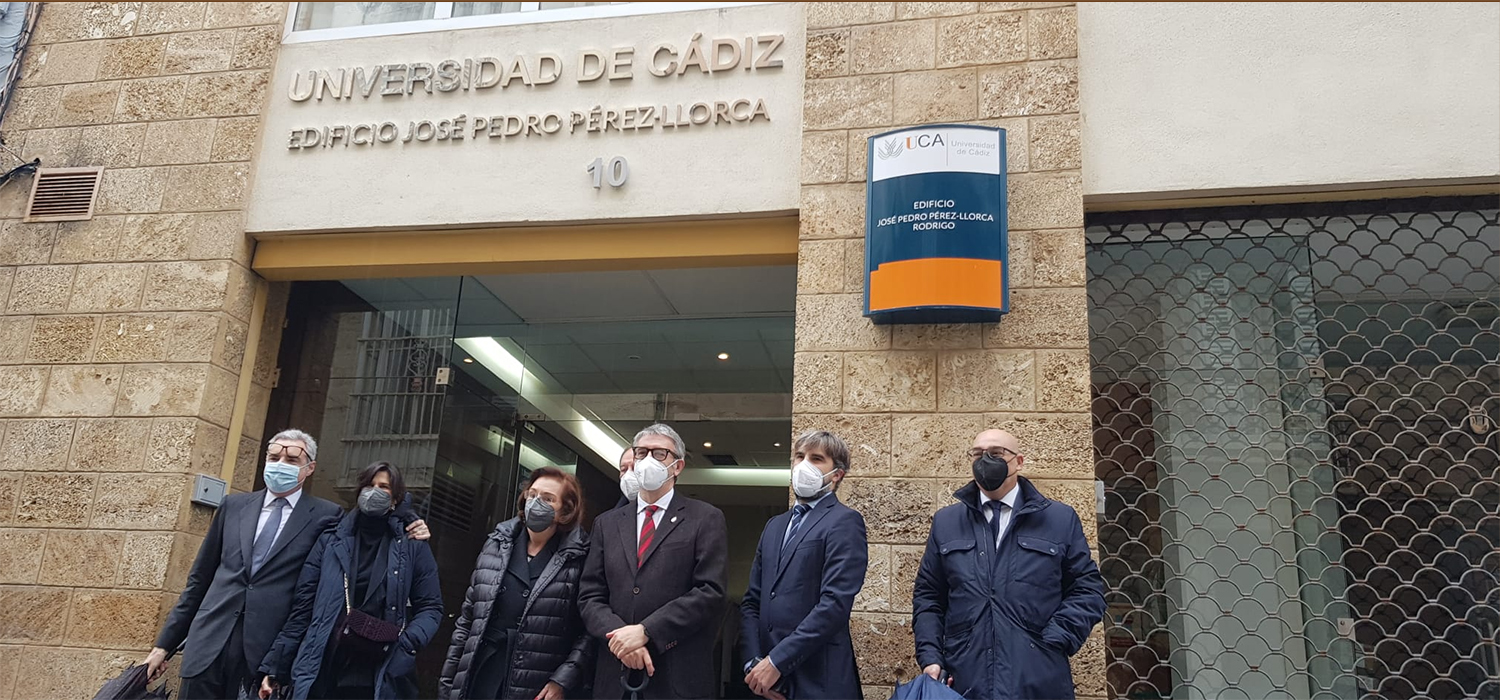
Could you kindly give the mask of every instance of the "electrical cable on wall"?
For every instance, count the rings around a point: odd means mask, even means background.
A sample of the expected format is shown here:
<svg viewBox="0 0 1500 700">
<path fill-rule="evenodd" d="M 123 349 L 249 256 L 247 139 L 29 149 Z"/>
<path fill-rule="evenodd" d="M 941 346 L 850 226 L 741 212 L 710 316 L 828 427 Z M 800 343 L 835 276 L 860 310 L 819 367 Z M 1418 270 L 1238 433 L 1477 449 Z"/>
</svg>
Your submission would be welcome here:
<svg viewBox="0 0 1500 700">
<path fill-rule="evenodd" d="M 33 34 L 43 3 L 33 2 L 2 2 L 0 6 L 0 71 L 4 76 L 4 82 L 0 89 L 0 120 L 6 114 L 13 97 L 15 87 L 19 80 L 26 49 Z M 34 172 L 42 164 L 38 157 L 10 169 L 0 175 L 0 187 L 17 176 Z M 22 157 L 6 145 L 3 133 L 0 133 L 0 150 L 18 161 L 22 161 Z"/>
</svg>

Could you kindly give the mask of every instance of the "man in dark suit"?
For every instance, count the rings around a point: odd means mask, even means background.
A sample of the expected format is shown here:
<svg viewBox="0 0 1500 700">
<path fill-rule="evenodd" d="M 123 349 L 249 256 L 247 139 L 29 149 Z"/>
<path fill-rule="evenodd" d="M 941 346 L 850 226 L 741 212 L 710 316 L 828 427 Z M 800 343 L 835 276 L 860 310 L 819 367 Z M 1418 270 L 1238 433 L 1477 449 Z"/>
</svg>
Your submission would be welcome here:
<svg viewBox="0 0 1500 700">
<path fill-rule="evenodd" d="M 725 571 L 728 532 L 723 514 L 716 507 L 674 493 L 676 480 L 684 465 L 685 448 L 682 439 L 668 426 L 657 424 L 643 429 L 634 439 L 634 471 L 640 480 L 640 492 L 630 506 L 608 511 L 597 517 L 579 589 L 579 609 L 586 627 L 610 652 L 598 655 L 594 683 L 595 698 L 625 698 L 623 679 L 638 687 L 642 676 L 629 670 L 643 670 L 648 678 L 641 698 L 702 698 L 715 697 L 714 648 L 725 606 Z"/>
<path fill-rule="evenodd" d="M 193 564 L 184 589 L 145 661 L 152 679 L 162 674 L 169 652 L 183 646 L 179 699 L 192 700 L 232 698 L 258 684 L 254 673 L 285 622 L 293 602 L 296 584 L 308 554 L 322 532 L 337 522 L 343 512 L 337 504 L 303 493 L 302 486 L 316 468 L 317 441 L 301 430 L 287 430 L 277 434 L 268 444 L 264 472 L 265 490 L 227 496 L 214 517 Z M 418 520 L 408 530 L 426 540 L 426 527 Z"/>
<path fill-rule="evenodd" d="M 627 447 L 619 457 L 618 465 L 620 480 L 621 498 L 614 507 L 618 508 L 626 506 L 634 501 L 639 491 L 639 480 L 632 472 L 635 459 L 633 447 Z"/>
<path fill-rule="evenodd" d="M 834 493 L 848 469 L 849 451 L 844 441 L 828 431 L 809 431 L 796 439 L 793 450 L 792 486 L 798 502 L 790 512 L 771 518 L 760 539 L 741 609 L 745 681 L 753 692 L 770 700 L 841 699 L 863 698 L 849 627 L 850 611 L 865 578 L 868 556 L 865 522 L 861 514 L 842 504 Z"/>
</svg>

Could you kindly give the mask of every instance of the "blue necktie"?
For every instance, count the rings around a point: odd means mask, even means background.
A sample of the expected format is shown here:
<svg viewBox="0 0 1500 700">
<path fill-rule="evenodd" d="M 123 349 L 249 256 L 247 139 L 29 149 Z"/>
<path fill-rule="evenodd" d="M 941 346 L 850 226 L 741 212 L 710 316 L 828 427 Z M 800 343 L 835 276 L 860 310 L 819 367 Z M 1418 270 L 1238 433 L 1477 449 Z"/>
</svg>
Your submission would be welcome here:
<svg viewBox="0 0 1500 700">
<path fill-rule="evenodd" d="M 986 505 L 992 512 L 992 517 L 989 522 L 992 542 L 995 542 L 997 551 L 999 547 L 1000 527 L 1001 517 L 1005 504 L 1000 501 L 989 501 Z"/>
<path fill-rule="evenodd" d="M 800 527 L 804 515 L 812 509 L 808 505 L 799 503 L 793 507 L 791 521 L 784 539 L 783 545 L 790 540 Z"/>
<path fill-rule="evenodd" d="M 289 503 L 284 497 L 277 497 L 272 502 L 270 515 L 258 534 L 253 544 L 252 553 L 251 576 L 257 573 L 265 561 L 274 543 L 281 521 L 283 510 Z"/>
</svg>

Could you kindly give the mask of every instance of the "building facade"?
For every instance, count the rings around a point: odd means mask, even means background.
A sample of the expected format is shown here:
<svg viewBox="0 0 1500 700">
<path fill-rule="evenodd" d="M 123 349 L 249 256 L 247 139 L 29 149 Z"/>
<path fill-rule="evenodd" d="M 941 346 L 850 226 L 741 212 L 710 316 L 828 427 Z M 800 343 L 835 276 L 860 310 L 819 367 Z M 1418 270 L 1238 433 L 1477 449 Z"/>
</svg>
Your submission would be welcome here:
<svg viewBox="0 0 1500 700">
<path fill-rule="evenodd" d="M 636 429 L 658 419 L 677 426 L 691 448 L 682 488 L 721 507 L 730 521 L 730 597 L 739 599 L 763 521 L 786 507 L 788 447 L 795 432 L 824 427 L 848 438 L 855 457 L 839 496 L 867 517 L 871 564 L 851 622 L 866 697 L 883 697 L 914 673 L 910 593 L 931 517 L 969 477 L 966 449 L 980 429 L 1004 426 L 1023 441 L 1028 478 L 1080 513 L 1106 579 L 1110 614 L 1072 663 L 1080 698 L 1500 698 L 1500 397 L 1500 4 L 1336 6 L 984 3 L 43 3 L 0 125 L 7 171 L 39 158 L 0 186 L 0 699 L 88 697 L 116 670 L 144 656 L 215 511 L 192 502 L 197 474 L 254 490 L 266 437 L 288 426 L 311 431 L 322 443 L 312 492 L 349 505 L 355 471 L 378 458 L 398 463 L 431 526 L 450 613 L 456 611 L 480 541 L 512 512 L 518 479 L 542 463 L 576 470 L 594 513 L 615 501 L 614 459 Z M 1005 129 L 1011 310 L 998 324 L 876 325 L 864 316 L 868 138 L 898 128 L 946 122 Z M 83 216 L 49 218 L 34 183 L 56 175 L 98 179 Z M 729 619 L 720 655 L 724 696 L 742 698 Z M 429 683 L 446 644 L 438 641 L 418 662 Z"/>
</svg>

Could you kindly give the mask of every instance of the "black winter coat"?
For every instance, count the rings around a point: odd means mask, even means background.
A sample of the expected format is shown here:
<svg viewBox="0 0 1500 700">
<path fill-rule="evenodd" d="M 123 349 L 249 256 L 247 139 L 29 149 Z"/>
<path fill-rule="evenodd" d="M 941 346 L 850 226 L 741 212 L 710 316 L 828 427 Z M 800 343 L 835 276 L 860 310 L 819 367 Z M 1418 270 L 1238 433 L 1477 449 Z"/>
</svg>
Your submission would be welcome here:
<svg viewBox="0 0 1500 700">
<path fill-rule="evenodd" d="M 582 697 L 593 673 L 595 643 L 584 628 L 577 609 L 578 583 L 589 545 L 589 536 L 577 527 L 570 532 L 554 535 L 564 538 L 553 557 L 538 578 L 521 617 L 502 697 L 532 700 L 549 681 L 558 683 L 569 697 Z M 522 522 L 515 518 L 498 524 L 481 551 L 465 597 L 439 681 L 438 700 L 467 700 L 475 656 L 482 642 L 487 622 L 498 598 L 512 550 L 521 533 Z"/>
</svg>

